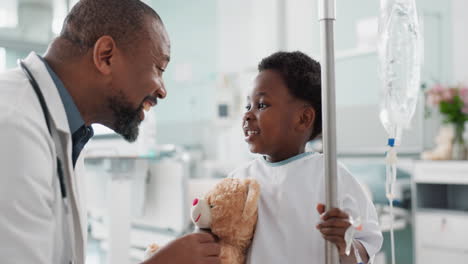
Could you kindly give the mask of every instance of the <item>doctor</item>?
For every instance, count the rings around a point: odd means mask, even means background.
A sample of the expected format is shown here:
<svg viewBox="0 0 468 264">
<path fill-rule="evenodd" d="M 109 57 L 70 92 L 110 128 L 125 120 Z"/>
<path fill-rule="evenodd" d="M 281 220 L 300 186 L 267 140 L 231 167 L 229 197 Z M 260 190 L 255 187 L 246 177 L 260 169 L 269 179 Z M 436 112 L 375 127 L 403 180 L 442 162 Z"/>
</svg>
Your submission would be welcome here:
<svg viewBox="0 0 468 264">
<path fill-rule="evenodd" d="M 166 91 L 162 76 L 169 62 L 170 52 L 169 39 L 163 23 L 157 13 L 139 0 L 81 0 L 68 14 L 59 37 L 54 40 L 43 58 L 33 52 L 13 70 L 0 74 L 0 254 L 2 263 L 84 263 L 87 228 L 83 186 L 80 173 L 83 163 L 80 152 L 93 134 L 91 124 L 100 123 L 114 130 L 130 142 L 138 137 L 138 126 L 144 118 L 143 108 L 156 106 L 157 100 L 166 98 Z M 219 263 L 219 247 L 211 234 L 191 234 L 170 243 L 145 263 Z"/>
</svg>

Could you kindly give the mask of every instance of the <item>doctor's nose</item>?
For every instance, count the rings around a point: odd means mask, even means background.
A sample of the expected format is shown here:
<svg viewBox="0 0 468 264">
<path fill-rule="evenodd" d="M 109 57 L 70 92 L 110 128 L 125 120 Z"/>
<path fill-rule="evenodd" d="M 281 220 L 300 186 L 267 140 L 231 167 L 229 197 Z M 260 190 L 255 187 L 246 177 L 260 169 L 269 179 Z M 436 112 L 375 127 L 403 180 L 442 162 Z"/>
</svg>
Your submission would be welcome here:
<svg viewBox="0 0 468 264">
<path fill-rule="evenodd" d="M 159 84 L 159 88 L 155 91 L 155 96 L 160 99 L 164 99 L 167 95 L 167 91 L 165 87 L 165 85 L 162 79 Z"/>
</svg>

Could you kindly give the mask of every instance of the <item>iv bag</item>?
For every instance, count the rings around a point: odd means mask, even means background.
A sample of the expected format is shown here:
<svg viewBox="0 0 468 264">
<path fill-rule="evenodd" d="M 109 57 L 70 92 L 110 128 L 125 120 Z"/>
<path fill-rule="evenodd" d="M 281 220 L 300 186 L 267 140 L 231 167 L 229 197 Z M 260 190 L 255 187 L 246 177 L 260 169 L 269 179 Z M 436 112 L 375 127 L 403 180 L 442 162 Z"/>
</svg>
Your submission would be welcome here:
<svg viewBox="0 0 468 264">
<path fill-rule="evenodd" d="M 400 145 L 402 130 L 408 128 L 415 111 L 417 102 L 420 82 L 420 72 L 422 60 L 422 39 L 418 21 L 415 0 L 381 0 L 381 13 L 379 21 L 379 69 L 381 77 L 382 97 L 380 119 L 389 137 L 386 161 L 386 193 L 390 206 L 390 214 L 393 220 L 393 210 L 394 188 L 396 180 L 397 149 L 394 147 Z M 390 231 L 391 239 L 391 256 L 392 264 L 395 264 L 395 244 L 392 219 Z"/>
<path fill-rule="evenodd" d="M 400 144 L 402 129 L 408 129 L 416 107 L 420 82 L 420 71 L 422 60 L 422 38 L 418 21 L 415 0 L 381 0 L 381 10 L 379 21 L 379 43 L 378 47 L 379 55 L 379 68 L 381 80 L 381 95 L 382 99 L 381 106 L 380 119 L 390 138 L 394 138 L 396 146 Z"/>
</svg>

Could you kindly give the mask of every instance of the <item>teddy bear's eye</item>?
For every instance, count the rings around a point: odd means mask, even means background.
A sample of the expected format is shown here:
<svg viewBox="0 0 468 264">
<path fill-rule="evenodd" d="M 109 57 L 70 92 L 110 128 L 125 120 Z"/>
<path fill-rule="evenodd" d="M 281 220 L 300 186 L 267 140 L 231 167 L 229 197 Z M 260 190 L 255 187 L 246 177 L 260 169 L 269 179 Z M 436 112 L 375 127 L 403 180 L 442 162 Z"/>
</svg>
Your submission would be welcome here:
<svg viewBox="0 0 468 264">
<path fill-rule="evenodd" d="M 210 208 L 213 208 L 214 206 L 215 205 L 210 205 Z"/>
</svg>

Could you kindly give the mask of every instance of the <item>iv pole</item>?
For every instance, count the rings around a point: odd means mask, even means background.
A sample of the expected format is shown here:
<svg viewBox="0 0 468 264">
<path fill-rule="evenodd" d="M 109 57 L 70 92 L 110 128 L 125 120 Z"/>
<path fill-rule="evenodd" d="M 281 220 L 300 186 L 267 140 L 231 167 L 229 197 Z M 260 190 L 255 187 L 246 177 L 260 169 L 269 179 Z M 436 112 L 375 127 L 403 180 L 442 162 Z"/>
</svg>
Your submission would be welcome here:
<svg viewBox="0 0 468 264">
<path fill-rule="evenodd" d="M 318 0 L 319 19 L 321 36 L 321 68 L 322 96 L 323 144 L 325 176 L 326 206 L 327 210 L 338 207 L 337 194 L 337 172 L 336 149 L 336 111 L 335 88 L 335 65 L 334 42 L 334 24 L 336 16 L 335 8 L 336 0 Z M 339 264 L 339 259 L 337 248 L 331 242 L 327 241 L 325 250 L 326 254 L 326 264 Z"/>
</svg>

